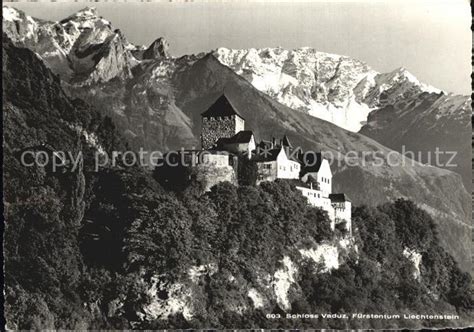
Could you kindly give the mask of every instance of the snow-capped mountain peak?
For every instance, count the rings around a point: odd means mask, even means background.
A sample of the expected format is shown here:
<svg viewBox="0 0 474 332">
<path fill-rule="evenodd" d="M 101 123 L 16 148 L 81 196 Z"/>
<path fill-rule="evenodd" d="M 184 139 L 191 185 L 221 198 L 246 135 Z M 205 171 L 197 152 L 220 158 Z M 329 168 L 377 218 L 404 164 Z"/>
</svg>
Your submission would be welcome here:
<svg viewBox="0 0 474 332">
<path fill-rule="evenodd" d="M 222 47 L 213 51 L 212 55 L 220 62 L 248 81 L 257 89 L 283 104 L 297 111 L 306 113 L 335 124 L 345 129 L 356 132 L 367 123 L 368 114 L 387 105 L 394 105 L 403 100 L 416 100 L 418 96 L 426 93 L 440 95 L 442 91 L 421 82 L 405 68 L 401 67 L 387 73 L 380 73 L 362 61 L 346 56 L 322 52 L 310 47 L 287 49 L 280 47 L 236 49 Z M 33 18 L 16 9 L 3 6 L 3 27 L 9 37 L 16 43 L 34 50 L 49 66 L 56 73 L 69 83 L 79 85 L 106 82 L 116 77 L 126 79 L 132 76 L 132 68 L 142 63 L 144 68 L 161 68 L 166 72 L 174 61 L 168 50 L 168 42 L 162 38 L 158 38 L 148 47 L 132 45 L 119 30 L 114 29 L 111 23 L 100 16 L 96 8 L 87 7 L 58 22 L 45 21 Z M 144 66 L 151 62 L 152 66 Z"/>
<path fill-rule="evenodd" d="M 82 9 L 68 17 L 64 19 L 60 22 L 63 26 L 68 26 L 72 25 L 80 30 L 87 29 L 87 28 L 91 29 L 98 25 L 102 25 L 111 27 L 111 23 L 100 16 L 96 8 L 94 7 L 87 7 Z"/>
<path fill-rule="evenodd" d="M 245 49 L 237 49 L 219 48 L 212 53 L 223 64 L 229 67 L 249 81 L 254 87 L 290 107 L 331 122 L 351 131 L 358 131 L 364 125 L 369 113 L 376 108 L 397 100 L 425 92 L 438 94 L 443 91 L 422 83 L 403 66 L 388 73 L 379 73 L 361 61 L 345 56 L 321 52 L 309 47 L 303 47 L 291 50 L 279 48 Z"/>
<path fill-rule="evenodd" d="M 365 105 L 358 102 L 353 90 L 362 79 L 370 74 L 377 74 L 369 66 L 362 62 L 345 56 L 321 52 L 309 47 L 303 47 L 291 50 L 279 48 L 247 49 L 236 50 L 234 49 L 220 48 L 214 51 L 214 55 L 220 62 L 229 67 L 252 83 L 257 89 L 268 94 L 282 103 L 290 107 L 334 123 L 346 129 L 357 131 L 365 122 L 370 109 Z"/>
<path fill-rule="evenodd" d="M 3 20 L 6 21 L 17 21 L 21 19 L 20 15 L 21 15 L 19 11 L 16 9 L 12 7 L 4 6 L 2 6 L 2 12 Z"/>
<path fill-rule="evenodd" d="M 439 94 L 443 91 L 421 82 L 403 66 L 387 73 L 379 73 L 360 82 L 357 89 L 359 92 L 359 99 L 371 107 L 380 107 L 389 104 L 394 104 L 400 99 L 405 99 L 414 97 L 425 92 Z"/>
<path fill-rule="evenodd" d="M 391 72 L 384 74 L 379 74 L 388 80 L 387 84 L 391 84 L 403 82 L 408 82 L 416 86 L 420 87 L 421 90 L 428 92 L 433 92 L 438 93 L 442 91 L 433 87 L 420 82 L 417 78 L 404 67 L 399 67 Z"/>
<path fill-rule="evenodd" d="M 77 84 L 87 84 L 109 80 L 115 77 L 129 77 L 131 73 L 131 68 L 135 62 L 132 52 L 139 48 L 130 44 L 119 30 L 114 30 L 110 22 L 101 17 L 95 7 L 86 7 L 58 22 L 41 20 L 26 15 L 20 10 L 11 7 L 3 6 L 3 29 L 13 42 L 20 46 L 25 46 L 36 52 L 48 65 L 53 71 L 66 81 Z"/>
<path fill-rule="evenodd" d="M 87 19 L 96 18 L 99 16 L 96 7 L 90 6 L 88 6 L 80 10 L 74 14 L 65 19 L 67 20 L 73 18 L 80 18 Z"/>
</svg>

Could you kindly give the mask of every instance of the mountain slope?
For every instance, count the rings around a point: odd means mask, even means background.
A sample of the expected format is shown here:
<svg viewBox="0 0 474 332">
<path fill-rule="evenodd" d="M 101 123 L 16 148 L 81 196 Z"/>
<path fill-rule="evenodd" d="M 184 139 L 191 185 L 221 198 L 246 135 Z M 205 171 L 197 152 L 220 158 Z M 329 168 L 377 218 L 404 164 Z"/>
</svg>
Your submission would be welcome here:
<svg viewBox="0 0 474 332">
<path fill-rule="evenodd" d="M 73 82 L 80 85 L 84 85 L 108 81 L 114 78 L 126 78 L 131 77 L 131 69 L 136 62 L 132 52 L 139 50 L 140 48 L 129 43 L 119 30 L 114 30 L 110 22 L 99 16 L 95 8 L 87 7 L 59 22 L 46 21 L 28 16 L 23 12 L 11 7 L 3 6 L 3 30 L 17 46 L 27 47 L 36 52 L 55 73 L 60 75 L 63 80 Z"/>
<path fill-rule="evenodd" d="M 471 102 L 469 97 L 452 95 L 429 93 L 422 93 L 413 98 L 405 100 L 398 100 L 376 109 L 368 116 L 368 123 L 361 128 L 360 133 L 372 138 L 384 145 L 400 152 L 414 152 L 415 160 L 458 172 L 462 176 L 464 185 L 467 189 L 471 189 L 471 166 L 470 153 L 471 147 L 469 141 L 471 134 Z"/>
</svg>

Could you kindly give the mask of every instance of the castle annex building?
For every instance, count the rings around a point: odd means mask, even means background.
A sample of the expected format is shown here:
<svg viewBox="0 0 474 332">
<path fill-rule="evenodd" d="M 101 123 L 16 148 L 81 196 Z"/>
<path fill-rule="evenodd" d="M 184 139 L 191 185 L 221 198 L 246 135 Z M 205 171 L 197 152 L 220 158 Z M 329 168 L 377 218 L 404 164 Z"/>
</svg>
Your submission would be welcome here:
<svg viewBox="0 0 474 332">
<path fill-rule="evenodd" d="M 295 187 L 307 198 L 309 204 L 321 208 L 327 212 L 331 221 L 331 227 L 334 231 L 336 226 L 344 223 L 347 231 L 351 234 L 351 202 L 344 193 L 332 193 L 332 174 L 328 160 L 323 158 L 321 153 L 306 154 L 300 149 L 294 148 L 286 134 L 280 141 L 273 138 L 269 141 L 262 140 L 257 143 L 254 133 L 250 130 L 245 130 L 245 119 L 232 104 L 225 95 L 221 95 L 206 111 L 201 114 L 202 119 L 201 140 L 202 149 L 196 155 L 205 154 L 206 158 L 195 158 L 193 167 L 202 167 L 206 163 L 206 171 L 209 175 L 207 190 L 218 182 L 225 181 L 236 182 L 237 172 L 236 162 L 239 156 L 245 158 L 255 163 L 257 170 L 257 184 L 266 181 L 273 181 L 277 179 L 293 179 L 299 184 Z M 179 151 L 179 155 L 189 155 L 192 150 Z M 208 171 L 215 168 L 214 172 Z"/>
</svg>

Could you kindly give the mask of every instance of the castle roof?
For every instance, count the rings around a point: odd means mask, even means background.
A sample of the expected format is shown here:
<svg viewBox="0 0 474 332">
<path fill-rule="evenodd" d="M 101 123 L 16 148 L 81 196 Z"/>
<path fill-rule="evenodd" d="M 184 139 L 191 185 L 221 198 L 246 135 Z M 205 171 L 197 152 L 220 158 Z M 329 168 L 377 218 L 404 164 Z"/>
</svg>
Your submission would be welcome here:
<svg viewBox="0 0 474 332">
<path fill-rule="evenodd" d="M 277 158 L 282 149 L 285 153 L 288 159 L 296 162 L 300 163 L 300 161 L 290 156 L 289 150 L 285 147 L 281 146 L 277 146 L 277 147 L 271 149 L 267 149 L 267 146 L 261 142 L 257 150 L 257 153 L 253 160 L 257 162 L 264 162 L 275 161 Z"/>
<path fill-rule="evenodd" d="M 257 162 L 264 162 L 275 161 L 277 158 L 281 150 L 281 147 L 277 148 L 274 148 L 269 150 L 259 151 L 257 155 L 253 159 Z"/>
<path fill-rule="evenodd" d="M 262 149 L 269 149 L 273 148 L 273 143 L 270 141 L 262 140 L 257 144 L 257 148 L 258 147 Z"/>
<path fill-rule="evenodd" d="M 304 174 L 309 173 L 315 173 L 319 172 L 322 162 L 323 158 L 321 153 L 308 153 L 306 154 L 300 154 L 299 158 L 301 163 L 303 166 L 303 172 Z"/>
<path fill-rule="evenodd" d="M 169 151 L 163 155 L 166 156 L 172 153 L 174 156 L 183 155 L 190 155 L 194 154 L 194 155 L 198 156 L 202 154 L 219 155 L 226 155 L 233 156 L 234 154 L 225 150 L 221 150 L 214 148 L 210 149 L 193 149 L 173 150 Z"/>
<path fill-rule="evenodd" d="M 222 142 L 226 144 L 249 143 L 251 140 L 253 136 L 253 132 L 250 130 L 244 130 L 239 132 L 233 136 L 229 138 L 221 138 Z"/>
<path fill-rule="evenodd" d="M 334 194 L 329 194 L 329 199 L 332 201 L 330 202 L 339 203 L 346 202 L 350 202 L 350 201 L 344 193 L 338 193 Z"/>
<path fill-rule="evenodd" d="M 226 116 L 237 115 L 243 119 L 245 118 L 233 107 L 231 103 L 225 95 L 223 94 L 204 112 L 200 115 L 203 117 L 221 117 Z"/>
</svg>

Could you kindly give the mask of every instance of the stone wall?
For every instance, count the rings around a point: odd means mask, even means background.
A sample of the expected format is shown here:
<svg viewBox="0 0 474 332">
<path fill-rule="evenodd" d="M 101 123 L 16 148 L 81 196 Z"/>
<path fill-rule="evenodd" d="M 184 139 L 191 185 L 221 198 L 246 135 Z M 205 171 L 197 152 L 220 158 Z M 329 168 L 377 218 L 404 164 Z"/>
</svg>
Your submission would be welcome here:
<svg viewBox="0 0 474 332">
<path fill-rule="evenodd" d="M 221 182 L 225 182 L 227 181 L 237 186 L 237 178 L 236 173 L 233 167 L 228 165 L 227 166 L 207 165 L 202 164 L 197 166 L 196 168 L 198 171 L 198 181 L 204 184 L 204 191 L 209 191 L 211 187 Z"/>
<path fill-rule="evenodd" d="M 277 166 L 278 166 L 276 161 L 271 161 L 269 162 L 261 162 L 257 163 L 257 174 L 258 172 L 257 180 L 257 184 L 260 184 L 261 182 L 268 181 L 275 181 L 277 178 Z"/>
<path fill-rule="evenodd" d="M 346 229 L 348 230 L 349 234 L 352 234 L 351 213 L 351 202 L 347 201 L 345 202 L 337 203 L 333 203 L 332 205 L 334 209 L 334 218 L 336 223 L 345 222 L 346 222 Z"/>
<path fill-rule="evenodd" d="M 229 138 L 235 135 L 237 132 L 236 115 L 215 118 L 213 117 L 209 118 L 205 117 L 202 118 L 201 143 L 203 149 L 208 149 L 212 147 L 216 142 L 220 138 Z"/>
</svg>

